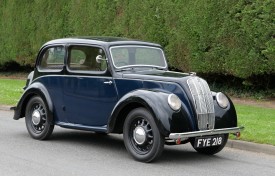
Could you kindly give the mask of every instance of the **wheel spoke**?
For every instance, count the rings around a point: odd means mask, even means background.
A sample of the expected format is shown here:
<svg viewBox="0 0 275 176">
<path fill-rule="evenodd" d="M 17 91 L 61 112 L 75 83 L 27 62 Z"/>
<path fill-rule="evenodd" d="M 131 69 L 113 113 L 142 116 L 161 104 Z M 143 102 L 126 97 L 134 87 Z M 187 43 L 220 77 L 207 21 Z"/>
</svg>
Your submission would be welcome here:
<svg viewBox="0 0 275 176">
<path fill-rule="evenodd" d="M 140 125 L 142 124 L 142 120 L 138 120 L 137 124 Z"/>
<path fill-rule="evenodd" d="M 151 149 L 153 145 L 153 138 L 154 138 L 152 129 L 149 123 L 145 118 L 141 117 L 138 118 L 132 122 L 132 127 L 130 128 L 131 130 L 130 136 L 133 146 L 137 152 L 145 154 L 149 152 L 150 152 Z M 144 142 L 140 144 L 137 143 L 134 138 L 136 128 L 140 128 L 144 129 L 145 134 L 145 138 L 146 138 Z"/>
<path fill-rule="evenodd" d="M 140 126 L 144 126 L 145 120 L 144 122 L 144 118 L 143 120 L 142 118 Z"/>
<path fill-rule="evenodd" d="M 41 120 L 39 124 L 36 124 L 38 125 L 32 123 L 33 128 L 35 133 L 39 133 L 43 132 L 44 128 L 45 130 L 45 125 L 47 118 L 47 114 L 45 109 L 43 105 L 39 103 L 37 103 L 33 105 L 32 108 L 32 112 L 37 111 L 38 111 L 41 117 Z"/>
</svg>

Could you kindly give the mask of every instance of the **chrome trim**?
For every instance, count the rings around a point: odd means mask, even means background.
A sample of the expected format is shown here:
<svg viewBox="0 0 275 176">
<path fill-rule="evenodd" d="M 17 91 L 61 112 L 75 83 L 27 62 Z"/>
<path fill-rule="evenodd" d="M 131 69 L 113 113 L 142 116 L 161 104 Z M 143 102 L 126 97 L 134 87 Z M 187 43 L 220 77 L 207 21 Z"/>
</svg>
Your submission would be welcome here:
<svg viewBox="0 0 275 176">
<path fill-rule="evenodd" d="M 32 114 L 32 122 L 34 125 L 38 125 L 40 123 L 41 119 L 41 115 L 39 111 L 37 110 L 35 110 Z"/>
<path fill-rule="evenodd" d="M 130 68 L 134 66 L 137 67 L 135 66 L 139 67 L 137 66 L 143 67 L 141 66 L 151 67 L 153 66 L 165 69 L 168 67 L 167 61 L 163 50 L 161 47 L 157 47 L 148 45 L 121 45 L 119 46 L 113 46 L 109 48 L 110 56 L 111 54 L 111 59 L 113 66 L 117 69 Z M 151 48 L 160 50 L 162 53 L 163 58 L 165 63 L 165 66 L 164 67 L 156 65 L 130 65 L 117 67 L 114 62 L 113 57 L 112 51 L 110 51 L 114 48 L 126 48 L 128 47 L 132 47 L 147 48 Z"/>
<path fill-rule="evenodd" d="M 110 79 L 114 78 L 110 76 L 109 77 L 107 76 L 101 76 L 98 74 L 96 75 L 46 75 L 37 77 L 31 82 L 34 82 L 39 79 L 47 77 L 70 77 L 85 78 L 92 78 L 90 79 L 95 78 Z"/>
<path fill-rule="evenodd" d="M 135 141 L 138 145 L 141 145 L 145 143 L 146 139 L 146 133 L 144 129 L 140 126 L 136 127 L 133 133 L 133 137 Z"/>
<path fill-rule="evenodd" d="M 198 127 L 201 130 L 205 130 L 214 129 L 215 123 L 215 115 L 213 99 L 212 94 L 208 85 L 206 81 L 196 76 L 193 76 L 187 80 L 187 83 L 192 96 L 192 97 L 195 107 L 197 117 Z"/>
<path fill-rule="evenodd" d="M 194 137 L 198 137 L 212 135 L 223 134 L 232 133 L 236 133 L 242 131 L 240 130 L 244 130 L 244 127 L 242 126 L 240 127 L 227 128 L 219 129 L 205 130 L 201 131 L 197 131 L 182 133 L 170 133 L 169 138 L 170 139 L 180 139 Z"/>
<path fill-rule="evenodd" d="M 181 107 L 181 101 L 178 96 L 174 94 L 170 94 L 168 97 L 168 103 L 172 110 L 173 109 L 174 111 L 178 111 Z M 175 104 L 179 105 L 178 106 L 178 107 L 173 106 L 173 102 L 171 101 L 171 97 L 174 96 L 175 96 L 177 102 Z"/>
<path fill-rule="evenodd" d="M 222 92 L 218 92 L 216 95 L 216 99 L 218 104 L 221 108 L 225 108 L 224 109 L 228 107 L 229 103 L 228 99 Z M 225 102 L 224 102 L 220 99 L 223 99 L 223 97 Z M 222 104 L 225 103 L 225 105 Z"/>
<path fill-rule="evenodd" d="M 110 81 L 106 81 L 102 83 L 107 84 L 111 85 L 112 83 L 111 79 Z"/>
</svg>

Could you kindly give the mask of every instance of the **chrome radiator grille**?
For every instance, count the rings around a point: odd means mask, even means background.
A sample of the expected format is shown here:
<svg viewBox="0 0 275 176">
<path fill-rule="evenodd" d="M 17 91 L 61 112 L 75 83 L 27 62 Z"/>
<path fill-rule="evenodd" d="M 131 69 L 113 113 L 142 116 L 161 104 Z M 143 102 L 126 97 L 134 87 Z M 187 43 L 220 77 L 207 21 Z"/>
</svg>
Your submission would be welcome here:
<svg viewBox="0 0 275 176">
<path fill-rule="evenodd" d="M 195 107 L 197 115 L 198 127 L 201 131 L 202 130 L 214 129 L 215 121 L 215 115 L 214 110 L 213 99 L 212 94 L 206 81 L 198 77 L 192 77 L 187 80 L 187 83 L 191 93 Z"/>
</svg>

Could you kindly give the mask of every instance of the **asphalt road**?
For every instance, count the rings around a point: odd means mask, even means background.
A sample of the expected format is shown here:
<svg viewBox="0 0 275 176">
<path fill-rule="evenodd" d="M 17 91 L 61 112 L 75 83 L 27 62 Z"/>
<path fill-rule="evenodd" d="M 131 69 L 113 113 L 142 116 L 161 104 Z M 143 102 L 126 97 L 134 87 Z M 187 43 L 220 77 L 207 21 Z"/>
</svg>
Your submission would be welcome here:
<svg viewBox="0 0 275 176">
<path fill-rule="evenodd" d="M 56 175 L 60 176 L 83 175 L 87 176 L 100 175 L 114 175 L 118 176 L 127 175 L 135 176 L 146 175 L 154 176 L 169 175 L 201 175 L 222 176 L 220 175 L 249 176 L 254 175 L 271 176 L 275 176 L 275 156 L 243 151 L 235 149 L 227 148 L 214 156 L 207 156 L 201 155 L 195 152 L 190 145 L 170 146 L 166 146 L 162 156 L 157 162 L 147 164 L 134 161 L 127 152 L 123 144 L 122 135 L 98 135 L 91 132 L 87 132 L 63 129 L 57 126 L 50 140 L 46 141 L 38 141 L 29 137 L 25 126 L 24 119 L 16 121 L 12 119 L 13 112 L 9 111 L 0 111 L 0 176 L 47 176 Z"/>
</svg>

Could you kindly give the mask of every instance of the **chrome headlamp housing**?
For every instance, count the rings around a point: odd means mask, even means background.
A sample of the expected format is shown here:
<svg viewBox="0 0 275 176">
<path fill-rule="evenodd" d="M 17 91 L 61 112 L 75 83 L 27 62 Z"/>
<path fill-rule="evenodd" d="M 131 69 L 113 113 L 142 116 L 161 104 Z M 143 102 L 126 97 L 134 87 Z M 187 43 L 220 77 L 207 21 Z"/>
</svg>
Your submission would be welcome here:
<svg viewBox="0 0 275 176">
<path fill-rule="evenodd" d="M 221 108 L 225 108 L 224 109 L 228 107 L 229 103 L 229 100 L 228 99 L 223 93 L 219 92 L 216 94 L 216 99 L 218 104 Z"/>
<path fill-rule="evenodd" d="M 178 96 L 174 94 L 170 94 L 168 97 L 168 103 L 172 110 L 173 109 L 174 111 L 178 111 L 181 107 L 181 101 Z"/>
</svg>

